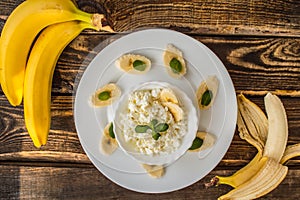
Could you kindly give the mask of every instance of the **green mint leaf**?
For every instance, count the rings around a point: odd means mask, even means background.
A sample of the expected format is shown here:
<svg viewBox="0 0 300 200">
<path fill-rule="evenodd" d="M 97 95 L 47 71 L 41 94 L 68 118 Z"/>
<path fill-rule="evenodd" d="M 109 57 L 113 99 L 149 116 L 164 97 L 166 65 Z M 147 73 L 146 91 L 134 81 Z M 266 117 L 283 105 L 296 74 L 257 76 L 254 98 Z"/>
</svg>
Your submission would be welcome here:
<svg viewBox="0 0 300 200">
<path fill-rule="evenodd" d="M 154 133 L 153 135 L 152 133 L 152 137 L 154 140 L 158 140 L 161 135 L 158 133 Z"/>
<path fill-rule="evenodd" d="M 107 91 L 105 91 L 101 92 L 98 96 L 98 99 L 102 101 L 105 101 L 111 98 L 111 92 Z"/>
<path fill-rule="evenodd" d="M 167 123 L 162 123 L 158 124 L 157 127 L 156 125 L 154 129 L 155 131 L 156 132 L 166 132 L 164 131 L 168 130 L 169 126 Z"/>
<path fill-rule="evenodd" d="M 206 90 L 203 94 L 201 100 L 201 105 L 205 106 L 209 105 L 213 97 L 213 94 L 211 90 Z"/>
<path fill-rule="evenodd" d="M 109 128 L 109 134 L 111 138 L 115 138 L 115 135 L 113 129 L 113 124 L 112 122 Z"/>
<path fill-rule="evenodd" d="M 182 65 L 178 59 L 174 58 L 173 57 L 169 64 L 173 72 L 178 74 L 179 73 L 182 71 Z"/>
<path fill-rule="evenodd" d="M 189 150 L 193 150 L 197 149 L 201 147 L 203 143 L 203 140 L 201 138 L 197 137 L 193 140 L 193 142 L 190 148 L 189 149 Z"/>
<path fill-rule="evenodd" d="M 147 125 L 137 125 L 135 128 L 135 132 L 138 133 L 146 133 L 147 130 L 152 128 Z"/>
<path fill-rule="evenodd" d="M 135 60 L 133 63 L 133 68 L 139 71 L 144 71 L 146 69 L 146 65 L 145 62 L 144 62 L 140 60 Z"/>
<path fill-rule="evenodd" d="M 154 120 L 151 120 L 150 124 L 154 127 L 158 122 L 158 120 L 156 119 L 152 119 Z"/>
</svg>

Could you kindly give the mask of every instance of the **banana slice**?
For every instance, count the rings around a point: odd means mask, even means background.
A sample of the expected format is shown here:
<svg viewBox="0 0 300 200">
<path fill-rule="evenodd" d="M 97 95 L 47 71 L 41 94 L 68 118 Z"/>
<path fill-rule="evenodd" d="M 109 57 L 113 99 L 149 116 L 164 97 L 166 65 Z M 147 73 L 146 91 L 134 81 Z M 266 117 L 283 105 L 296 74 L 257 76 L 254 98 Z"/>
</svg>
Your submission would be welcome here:
<svg viewBox="0 0 300 200">
<path fill-rule="evenodd" d="M 210 133 L 204 132 L 202 132 L 198 131 L 196 135 L 196 138 L 198 138 L 202 140 L 202 145 L 198 148 L 188 150 L 191 152 L 197 152 L 205 150 L 213 146 L 215 142 L 215 140 L 216 140 L 214 135 Z"/>
<path fill-rule="evenodd" d="M 111 104 L 118 98 L 121 96 L 121 91 L 119 87 L 115 84 L 114 83 L 110 83 L 100 88 L 92 95 L 91 100 L 91 104 L 96 107 L 103 107 L 107 106 Z"/>
<path fill-rule="evenodd" d="M 216 76 L 209 76 L 206 80 L 201 83 L 198 89 L 196 94 L 197 98 L 198 105 L 201 110 L 205 110 L 209 109 L 212 105 L 214 101 L 218 90 L 219 82 Z"/>
<path fill-rule="evenodd" d="M 166 102 L 162 104 L 168 108 L 168 109 L 172 114 L 174 118 L 175 122 L 181 121 L 183 119 L 184 115 L 184 113 L 181 107 L 178 105 L 171 102 Z"/>
<path fill-rule="evenodd" d="M 147 172 L 151 177 L 156 178 L 161 178 L 165 173 L 165 168 L 163 166 L 157 165 L 152 165 L 142 164 L 142 166 Z"/>
<path fill-rule="evenodd" d="M 171 44 L 168 44 L 166 49 L 164 53 L 163 54 L 164 64 L 167 70 L 168 74 L 174 78 L 180 78 L 185 75 L 187 70 L 185 60 L 183 59 L 183 55 L 181 51 Z"/>
<path fill-rule="evenodd" d="M 151 61 L 146 57 L 141 55 L 131 54 L 125 54 L 115 61 L 115 65 L 121 70 L 128 73 L 133 74 L 144 74 L 148 72 L 150 70 L 151 66 Z"/>
<path fill-rule="evenodd" d="M 178 104 L 178 100 L 175 94 L 172 90 L 168 88 L 164 88 L 164 90 L 163 88 L 160 94 L 160 98 L 162 102 L 170 102 L 176 104 Z"/>
<path fill-rule="evenodd" d="M 111 129 L 113 124 L 111 123 L 109 123 L 104 129 L 103 134 L 101 139 L 100 148 L 101 152 L 105 155 L 111 155 L 118 147 L 118 146 L 116 139 L 111 135 L 113 134 L 109 132 L 113 131 L 109 129 Z"/>
</svg>

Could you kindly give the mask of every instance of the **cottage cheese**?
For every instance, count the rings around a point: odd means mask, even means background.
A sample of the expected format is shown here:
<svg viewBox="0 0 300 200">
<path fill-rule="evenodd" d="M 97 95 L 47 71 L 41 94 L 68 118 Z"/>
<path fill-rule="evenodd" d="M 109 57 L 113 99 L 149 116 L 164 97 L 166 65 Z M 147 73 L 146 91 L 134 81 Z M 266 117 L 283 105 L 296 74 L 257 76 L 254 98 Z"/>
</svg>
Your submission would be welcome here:
<svg viewBox="0 0 300 200">
<path fill-rule="evenodd" d="M 159 97 L 162 90 L 162 88 L 156 88 L 149 90 L 138 90 L 131 93 L 128 98 L 128 106 L 125 111 L 126 112 L 120 114 L 121 118 L 121 122 L 120 124 L 124 134 L 125 141 L 131 143 L 136 146 L 137 151 L 144 154 L 150 155 L 165 154 L 169 154 L 173 152 L 178 149 L 181 144 L 183 137 L 187 132 L 187 116 L 183 106 L 179 102 L 179 106 L 183 109 L 184 113 L 183 119 L 176 123 L 172 114 L 168 109 L 168 107 L 164 106 Z M 158 120 L 158 123 L 167 123 L 169 127 L 166 132 L 161 133 L 161 135 L 157 141 L 152 138 L 152 130 L 150 129 L 145 133 L 136 133 L 134 128 L 138 125 L 142 125 L 149 124 L 154 119 Z"/>
</svg>

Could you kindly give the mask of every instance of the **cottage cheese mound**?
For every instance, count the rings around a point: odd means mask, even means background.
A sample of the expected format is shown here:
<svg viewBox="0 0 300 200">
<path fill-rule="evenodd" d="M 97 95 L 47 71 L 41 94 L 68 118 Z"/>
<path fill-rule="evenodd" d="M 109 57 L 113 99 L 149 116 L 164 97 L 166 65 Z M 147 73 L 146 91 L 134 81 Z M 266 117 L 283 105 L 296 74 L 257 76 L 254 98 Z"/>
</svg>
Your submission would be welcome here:
<svg viewBox="0 0 300 200">
<path fill-rule="evenodd" d="M 155 88 L 153 89 L 141 90 L 137 90 L 131 93 L 128 98 L 128 106 L 123 113 L 120 113 L 121 119 L 120 124 L 124 134 L 125 141 L 130 143 L 136 146 L 137 151 L 143 154 L 151 155 L 164 154 L 169 154 L 173 152 L 181 146 L 182 140 L 184 136 L 187 132 L 187 115 L 185 111 L 184 106 L 179 103 L 179 106 L 184 110 L 184 116 L 182 120 L 175 122 L 174 118 L 168 107 L 164 106 L 160 99 L 160 94 L 163 88 Z M 158 123 L 166 123 L 170 126 L 166 131 L 162 133 L 158 140 L 152 139 L 152 130 L 148 129 L 146 133 L 136 133 L 134 128 L 138 125 L 148 125 L 154 119 L 158 120 Z"/>
</svg>

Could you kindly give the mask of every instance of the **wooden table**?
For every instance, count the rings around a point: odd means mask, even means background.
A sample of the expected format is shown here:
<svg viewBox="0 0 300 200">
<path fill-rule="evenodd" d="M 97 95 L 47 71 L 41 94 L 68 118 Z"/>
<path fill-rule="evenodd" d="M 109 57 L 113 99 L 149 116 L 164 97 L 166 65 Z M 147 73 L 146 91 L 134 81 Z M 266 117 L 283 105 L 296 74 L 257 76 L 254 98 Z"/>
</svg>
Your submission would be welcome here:
<svg viewBox="0 0 300 200">
<path fill-rule="evenodd" d="M 189 35 L 207 45 L 222 61 L 226 67 L 233 81 L 237 94 L 242 92 L 250 99 L 264 109 L 263 98 L 267 91 L 275 92 L 282 100 L 288 116 L 289 132 L 288 144 L 300 143 L 300 19 L 300 2 L 296 0 L 255 0 L 225 1 L 195 0 L 191 1 L 175 0 L 143 0 L 133 1 L 111 0 L 78 0 L 78 5 L 82 10 L 94 12 L 104 12 L 114 29 L 118 32 L 133 30 L 140 28 L 155 27 L 167 28 L 179 31 Z M 256 149 L 244 141 L 240 139 L 237 131 L 228 152 L 215 169 L 200 181 L 184 189 L 166 194 L 142 194 L 127 190 L 111 182 L 92 165 L 81 146 L 76 132 L 73 118 L 72 95 L 75 79 L 86 56 L 95 46 L 112 35 L 107 33 L 100 32 L 83 31 L 64 51 L 59 59 L 55 72 L 52 93 L 52 123 L 47 145 L 38 150 L 34 147 L 25 127 L 22 106 L 12 107 L 7 101 L 2 91 L 0 91 L 0 199 L 7 199 L 154 199 L 214 199 L 230 190 L 229 186 L 205 189 L 203 185 L 215 175 L 229 175 L 246 164 L 256 154 Z M 300 157 L 288 161 L 289 173 L 278 188 L 261 199 L 300 199 Z M 21 1 L 5 0 L 0 0 L 0 18 L 1 30 L 7 17 Z M 88 63 L 84 63 L 83 68 L 87 67 Z"/>
</svg>

